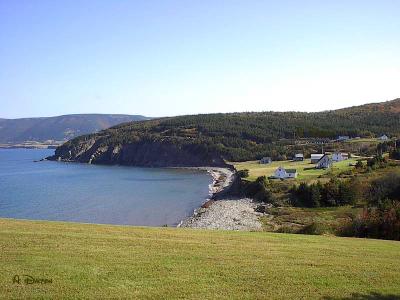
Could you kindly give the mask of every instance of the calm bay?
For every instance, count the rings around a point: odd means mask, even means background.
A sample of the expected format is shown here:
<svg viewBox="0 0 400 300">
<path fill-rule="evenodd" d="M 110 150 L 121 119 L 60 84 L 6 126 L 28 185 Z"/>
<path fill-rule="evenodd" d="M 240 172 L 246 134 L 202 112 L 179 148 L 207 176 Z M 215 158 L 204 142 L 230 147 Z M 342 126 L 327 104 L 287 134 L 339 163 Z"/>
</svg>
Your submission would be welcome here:
<svg viewBox="0 0 400 300">
<path fill-rule="evenodd" d="M 44 161 L 38 162 L 33 162 L 53 154 L 55 150 L 45 149 L 0 149 L 0 217 L 11 218 L 66 221 L 112 224 L 154 226 L 175 226 L 184 218 L 192 214 L 193 210 L 201 205 L 208 196 L 209 190 L 208 186 L 213 181 L 207 173 L 201 171 L 181 169 L 165 169 L 91 165 L 87 164 Z"/>
</svg>

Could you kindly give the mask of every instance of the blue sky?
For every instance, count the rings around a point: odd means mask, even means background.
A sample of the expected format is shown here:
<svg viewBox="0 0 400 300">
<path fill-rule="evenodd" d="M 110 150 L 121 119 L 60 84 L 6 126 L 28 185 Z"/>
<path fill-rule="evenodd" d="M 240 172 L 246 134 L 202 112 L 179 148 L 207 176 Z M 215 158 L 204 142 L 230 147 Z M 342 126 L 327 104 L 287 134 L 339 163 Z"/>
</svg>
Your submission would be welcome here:
<svg viewBox="0 0 400 300">
<path fill-rule="evenodd" d="M 197 113 L 243 111 L 286 110 L 317 111 L 393 99 L 400 96 L 400 1 L 268 1 L 237 0 L 167 1 L 46 1 L 0 0 L 0 117 L 8 118 L 56 115 L 74 113 L 118 113 L 166 116 Z"/>
</svg>

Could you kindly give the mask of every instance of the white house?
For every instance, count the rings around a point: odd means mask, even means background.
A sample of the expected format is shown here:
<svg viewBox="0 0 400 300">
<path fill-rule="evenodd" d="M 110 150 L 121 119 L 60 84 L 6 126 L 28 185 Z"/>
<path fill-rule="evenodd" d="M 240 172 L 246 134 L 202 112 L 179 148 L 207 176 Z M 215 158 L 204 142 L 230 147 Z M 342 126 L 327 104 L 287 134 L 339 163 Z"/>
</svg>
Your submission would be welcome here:
<svg viewBox="0 0 400 300">
<path fill-rule="evenodd" d="M 281 179 L 293 178 L 297 178 L 298 174 L 296 169 L 286 169 L 280 166 L 276 170 L 273 177 Z"/>
<path fill-rule="evenodd" d="M 347 160 L 349 157 L 348 153 L 344 153 L 336 152 L 332 155 L 332 161 L 335 162 L 339 162 L 345 160 Z"/>
<path fill-rule="evenodd" d="M 385 141 L 389 140 L 389 137 L 388 136 L 384 134 L 385 135 L 380 136 L 379 139 L 380 140 Z"/>
<path fill-rule="evenodd" d="M 338 139 L 336 140 L 341 141 L 345 141 L 350 139 L 350 137 L 348 136 L 338 136 Z"/>
<path fill-rule="evenodd" d="M 325 155 L 323 154 L 311 154 L 311 163 L 318 163 L 318 161 Z"/>
<path fill-rule="evenodd" d="M 332 159 L 329 156 L 325 154 L 318 162 L 315 168 L 320 169 L 326 169 L 331 167 L 333 162 L 332 163 Z"/>
<path fill-rule="evenodd" d="M 272 163 L 272 159 L 269 157 L 264 157 L 258 162 L 261 164 L 268 164 Z"/>
</svg>

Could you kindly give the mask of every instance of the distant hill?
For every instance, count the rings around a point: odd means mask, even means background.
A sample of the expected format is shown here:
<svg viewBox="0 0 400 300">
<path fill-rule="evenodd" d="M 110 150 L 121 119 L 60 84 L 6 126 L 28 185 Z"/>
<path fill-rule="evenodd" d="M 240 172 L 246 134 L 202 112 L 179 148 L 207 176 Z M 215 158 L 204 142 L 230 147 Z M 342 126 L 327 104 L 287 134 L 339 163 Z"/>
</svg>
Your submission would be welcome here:
<svg viewBox="0 0 400 300">
<path fill-rule="evenodd" d="M 99 131 L 116 125 L 122 123 L 136 121 L 148 120 L 149 118 L 139 115 L 98 114 L 76 114 L 72 115 L 66 115 L 53 117 L 33 118 L 9 119 L 0 119 L 0 143 L 18 143 L 28 141 L 35 141 L 42 142 L 48 140 L 65 141 L 78 136 Z"/>
<path fill-rule="evenodd" d="M 265 156 L 270 156 L 278 159 L 284 155 L 291 155 L 288 149 L 280 141 L 284 139 L 315 138 L 334 139 L 341 135 L 346 135 L 352 137 L 372 137 L 385 134 L 391 137 L 400 135 L 400 98 L 392 101 L 366 105 L 336 110 L 310 113 L 300 112 L 263 112 L 191 115 L 122 124 L 96 134 L 79 137 L 72 140 L 57 149 L 55 157 L 67 160 L 105 164 L 120 164 L 142 166 L 221 166 L 225 164 L 223 160 L 234 161 L 242 161 L 256 159 Z"/>
</svg>

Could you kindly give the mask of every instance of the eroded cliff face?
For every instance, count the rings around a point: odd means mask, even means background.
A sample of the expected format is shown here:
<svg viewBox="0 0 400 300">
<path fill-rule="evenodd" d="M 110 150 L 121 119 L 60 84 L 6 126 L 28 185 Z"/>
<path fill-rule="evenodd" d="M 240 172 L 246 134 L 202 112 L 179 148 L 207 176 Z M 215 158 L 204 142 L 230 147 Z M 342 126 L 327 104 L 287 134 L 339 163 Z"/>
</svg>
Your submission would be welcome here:
<svg viewBox="0 0 400 300">
<path fill-rule="evenodd" d="M 224 161 L 221 156 L 216 153 L 212 153 L 205 151 L 195 145 L 180 145 L 166 141 L 165 142 L 155 141 L 141 141 L 134 143 L 105 145 L 102 141 L 95 138 L 91 138 L 72 143 L 67 143 L 57 148 L 54 156 L 47 158 L 53 160 L 71 161 L 96 164 L 114 164 L 132 166 L 159 167 L 196 167 L 207 166 L 226 167 L 227 165 Z"/>
</svg>

